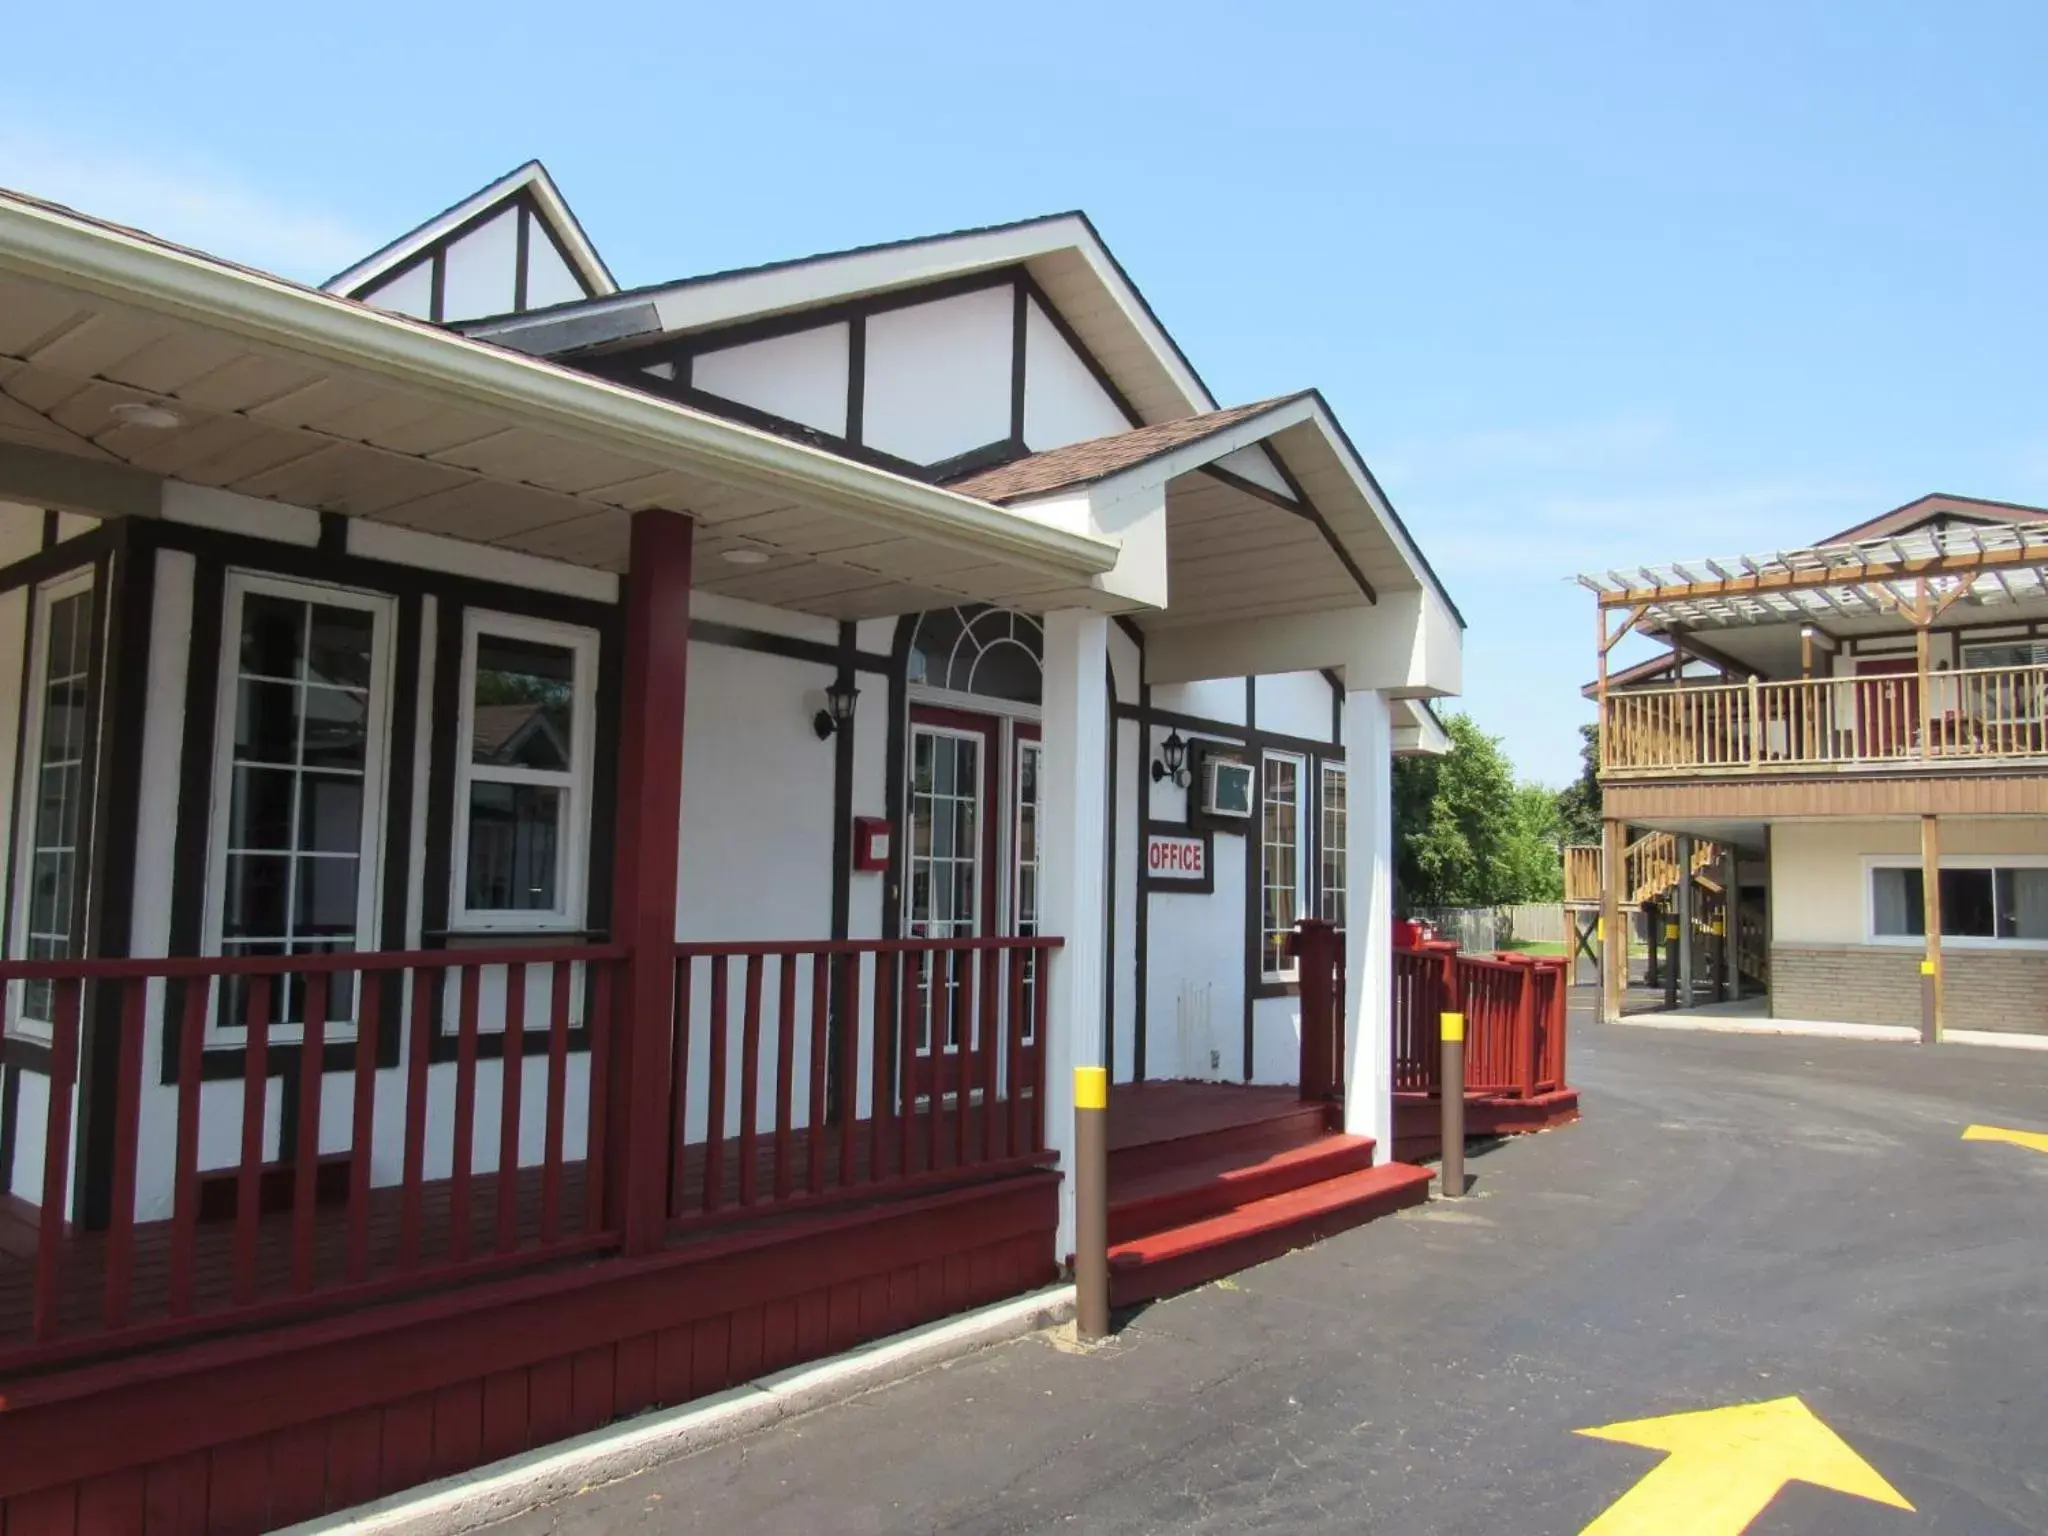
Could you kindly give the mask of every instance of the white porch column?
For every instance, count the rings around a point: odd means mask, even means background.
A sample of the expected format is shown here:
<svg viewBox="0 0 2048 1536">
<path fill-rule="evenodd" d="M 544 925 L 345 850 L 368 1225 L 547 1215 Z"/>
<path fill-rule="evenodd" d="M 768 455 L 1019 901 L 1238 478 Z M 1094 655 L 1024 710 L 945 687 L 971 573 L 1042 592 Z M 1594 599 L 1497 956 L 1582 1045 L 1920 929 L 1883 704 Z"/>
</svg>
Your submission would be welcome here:
<svg viewBox="0 0 2048 1536">
<path fill-rule="evenodd" d="M 1343 730 L 1347 769 L 1346 979 L 1345 1131 L 1375 1138 L 1374 1163 L 1387 1163 L 1393 1156 L 1392 1047 L 1392 735 L 1386 696 L 1377 690 L 1357 690 L 1345 694 Z"/>
<path fill-rule="evenodd" d="M 1063 1173 L 1056 1254 L 1062 1263 L 1073 1250 L 1075 1227 L 1073 1070 L 1078 1066 L 1102 1066 L 1106 909 L 1104 850 L 1107 824 L 1108 618 L 1088 611 L 1066 610 L 1048 613 L 1044 620 L 1043 781 L 1040 798 L 1040 878 L 1041 931 L 1065 940 L 1050 964 L 1045 1057 L 1046 1085 L 1045 1127 L 1048 1145 L 1059 1153 Z"/>
</svg>

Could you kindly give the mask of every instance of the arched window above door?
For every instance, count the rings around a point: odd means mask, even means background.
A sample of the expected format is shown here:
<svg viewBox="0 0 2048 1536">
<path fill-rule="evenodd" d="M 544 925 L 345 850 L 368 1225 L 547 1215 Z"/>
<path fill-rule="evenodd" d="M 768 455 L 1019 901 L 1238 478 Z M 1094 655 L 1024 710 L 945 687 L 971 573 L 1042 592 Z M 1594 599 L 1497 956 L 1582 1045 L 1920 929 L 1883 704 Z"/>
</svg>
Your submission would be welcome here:
<svg viewBox="0 0 2048 1536">
<path fill-rule="evenodd" d="M 983 605 L 929 611 L 919 617 L 910 650 L 908 681 L 947 691 L 1038 704 L 1042 697 L 1043 638 L 1040 623 L 1030 616 Z"/>
</svg>

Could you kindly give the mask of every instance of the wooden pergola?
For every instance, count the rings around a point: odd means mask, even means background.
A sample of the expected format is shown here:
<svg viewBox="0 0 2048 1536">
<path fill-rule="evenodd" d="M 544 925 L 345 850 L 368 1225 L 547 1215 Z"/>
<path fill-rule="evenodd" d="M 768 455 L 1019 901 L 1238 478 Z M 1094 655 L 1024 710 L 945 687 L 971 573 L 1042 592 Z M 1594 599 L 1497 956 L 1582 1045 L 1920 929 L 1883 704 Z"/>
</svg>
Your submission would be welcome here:
<svg viewBox="0 0 2048 1536">
<path fill-rule="evenodd" d="M 2029 523 L 1927 527 L 1871 539 L 1755 555 L 1702 559 L 1580 575 L 1579 582 L 1596 594 L 1598 704 L 1603 725 L 1608 718 L 1609 655 L 1632 631 L 1665 635 L 1676 645 L 1718 660 L 1711 648 L 1691 638 L 1698 633 L 1789 623 L 1802 625 L 1802 672 L 1813 675 L 1812 636 L 1832 621 L 1900 618 L 1915 630 L 1919 698 L 1928 698 L 1931 629 L 1959 605 L 1989 609 L 2048 602 L 2048 520 Z M 1926 955 L 1922 965 L 1929 1031 L 1938 1039 L 1942 1025 L 1939 879 L 1923 879 Z M 1603 827 L 1602 926 L 1609 935 L 1622 932 L 1619 878 L 1627 828 L 1611 819 Z M 1626 943 L 1603 947 L 1602 1017 L 1619 1018 L 1626 985 Z M 1936 816 L 1921 816 L 1922 868 L 1939 870 L 1939 839 Z"/>
</svg>

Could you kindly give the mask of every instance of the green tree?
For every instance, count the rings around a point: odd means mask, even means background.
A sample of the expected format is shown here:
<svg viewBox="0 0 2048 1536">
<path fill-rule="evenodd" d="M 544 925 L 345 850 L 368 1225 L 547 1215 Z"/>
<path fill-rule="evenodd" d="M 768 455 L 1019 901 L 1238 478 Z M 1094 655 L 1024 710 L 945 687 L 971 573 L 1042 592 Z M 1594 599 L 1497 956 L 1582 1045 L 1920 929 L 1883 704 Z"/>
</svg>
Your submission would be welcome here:
<svg viewBox="0 0 2048 1536">
<path fill-rule="evenodd" d="M 1561 895 L 1556 797 L 1538 785 L 1519 785 L 1498 738 L 1485 734 L 1467 715 L 1452 714 L 1443 721 L 1453 749 L 1445 756 L 1396 759 L 1393 790 L 1397 879 L 1402 907 L 1483 906 L 1556 899 Z"/>
<path fill-rule="evenodd" d="M 1598 777 L 1599 741 L 1597 724 L 1588 723 L 1581 726 L 1582 744 L 1582 764 L 1580 776 L 1556 795 L 1556 810 L 1561 841 L 1568 844 L 1600 844 L 1602 836 L 1602 796 Z"/>
</svg>

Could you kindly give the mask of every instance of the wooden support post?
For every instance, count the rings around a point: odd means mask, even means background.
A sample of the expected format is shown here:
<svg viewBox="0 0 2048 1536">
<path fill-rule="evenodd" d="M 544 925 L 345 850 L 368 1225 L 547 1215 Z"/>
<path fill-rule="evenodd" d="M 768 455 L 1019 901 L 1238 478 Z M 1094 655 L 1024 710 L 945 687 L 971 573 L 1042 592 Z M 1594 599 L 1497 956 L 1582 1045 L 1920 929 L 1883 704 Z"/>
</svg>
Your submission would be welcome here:
<svg viewBox="0 0 2048 1536">
<path fill-rule="evenodd" d="M 1739 879 L 1740 854 L 1737 845 L 1731 842 L 1723 845 L 1723 880 L 1724 888 L 1722 949 L 1726 997 L 1738 1000 L 1742 994 L 1740 922 L 1741 910 Z"/>
<path fill-rule="evenodd" d="M 610 923 L 613 937 L 631 948 L 628 977 L 613 1035 L 606 1151 L 606 1216 L 629 1254 L 652 1252 L 664 1242 L 669 1115 L 665 1095 L 671 1072 L 671 1008 L 676 934 L 684 707 L 690 618 L 693 524 L 681 515 L 653 508 L 633 514 L 626 592 L 624 676 L 616 801 L 615 860 Z"/>
<path fill-rule="evenodd" d="M 1677 958 L 1679 1007 L 1690 1008 L 1694 1003 L 1697 910 L 1692 867 L 1694 841 L 1690 835 L 1680 834 L 1675 839 L 1677 870 L 1677 899 L 1679 938 Z"/>
<path fill-rule="evenodd" d="M 1921 816 L 1921 838 L 1925 951 L 1922 963 L 1923 1018 L 1922 1035 L 1925 1043 L 1938 1043 L 1944 1034 L 1943 957 L 1941 938 L 1942 916 L 1939 873 L 1940 868 L 1938 818 L 1931 814 Z"/>
<path fill-rule="evenodd" d="M 1610 1023 L 1621 1020 L 1627 984 L 1628 948 L 1626 931 L 1622 918 L 1622 883 L 1625 877 L 1626 825 L 1612 818 L 1603 820 L 1602 901 L 1600 922 L 1601 992 L 1600 1018 Z"/>
</svg>

